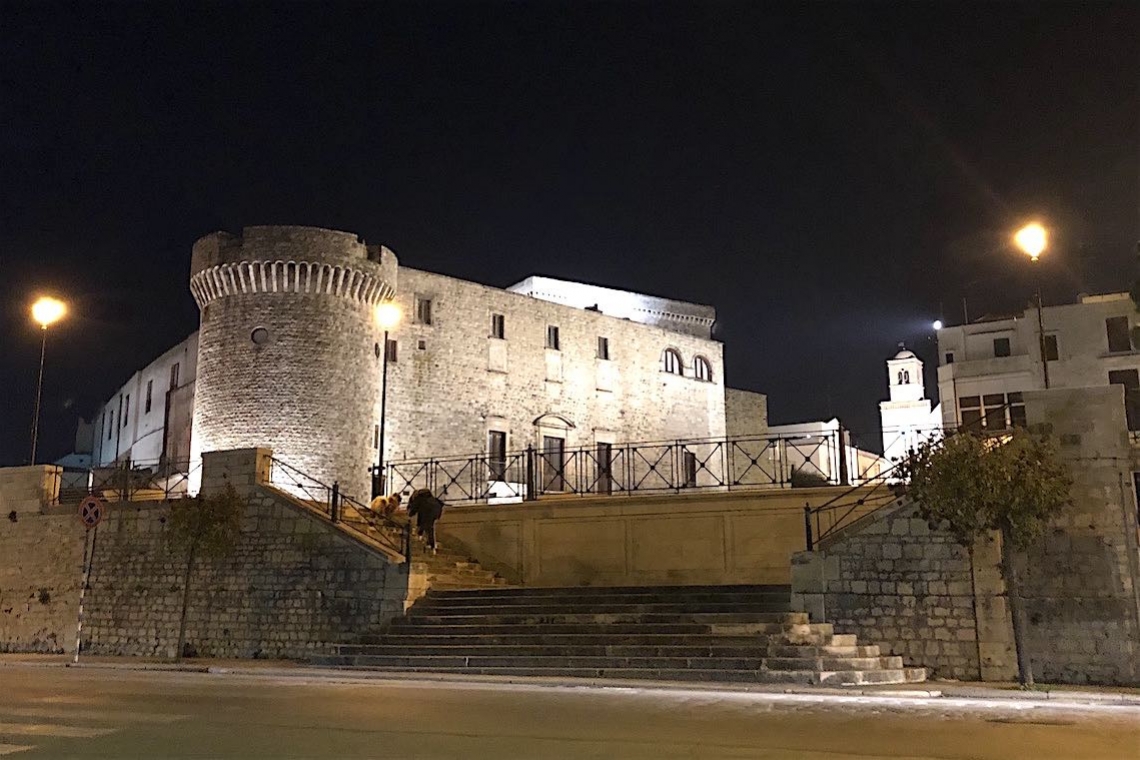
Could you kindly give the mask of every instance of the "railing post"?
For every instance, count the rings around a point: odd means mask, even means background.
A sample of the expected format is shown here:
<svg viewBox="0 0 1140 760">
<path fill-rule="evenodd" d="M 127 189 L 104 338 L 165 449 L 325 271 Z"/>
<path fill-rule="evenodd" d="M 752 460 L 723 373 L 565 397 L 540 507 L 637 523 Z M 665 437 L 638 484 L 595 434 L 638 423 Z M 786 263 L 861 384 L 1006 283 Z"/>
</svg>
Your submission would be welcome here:
<svg viewBox="0 0 1140 760">
<path fill-rule="evenodd" d="M 537 499 L 537 488 L 535 468 L 535 452 L 533 446 L 528 446 L 526 452 L 526 500 L 532 501 Z"/>
<path fill-rule="evenodd" d="M 845 486 L 850 485 L 847 457 L 847 448 L 845 444 L 844 428 L 841 423 L 838 428 L 838 447 L 839 465 L 840 485 Z"/>
<path fill-rule="evenodd" d="M 335 480 L 331 488 L 330 517 L 332 522 L 335 523 L 339 522 L 339 516 L 340 506 L 339 502 L 340 498 L 339 487 L 339 483 Z"/>
<path fill-rule="evenodd" d="M 404 527 L 404 544 L 405 564 L 410 564 L 412 560 L 412 547 L 413 543 L 412 536 L 412 528 L 411 519 L 410 517 Z"/>
<path fill-rule="evenodd" d="M 811 512 L 812 512 L 810 504 L 805 504 L 804 509 L 804 524 L 806 544 L 806 550 L 810 552 L 814 549 L 811 519 Z"/>
</svg>

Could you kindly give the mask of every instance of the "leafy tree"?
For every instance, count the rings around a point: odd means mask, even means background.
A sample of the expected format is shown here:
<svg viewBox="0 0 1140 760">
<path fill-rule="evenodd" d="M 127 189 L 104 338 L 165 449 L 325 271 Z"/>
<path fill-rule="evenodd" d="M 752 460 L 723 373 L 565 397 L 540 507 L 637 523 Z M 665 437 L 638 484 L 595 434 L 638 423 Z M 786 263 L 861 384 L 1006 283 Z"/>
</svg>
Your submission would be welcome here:
<svg viewBox="0 0 1140 760">
<path fill-rule="evenodd" d="M 975 433 L 961 432 L 938 442 L 924 442 L 902 465 L 903 476 L 908 480 L 907 493 L 914 498 L 921 516 L 934 524 L 944 524 L 960 543 L 971 550 L 976 541 L 994 530 L 1002 535 L 1001 570 L 1007 586 L 1020 681 L 1023 686 L 1033 685 L 1032 670 L 1025 641 L 1025 613 L 1012 552 L 1024 550 L 1039 544 L 1051 520 L 1068 504 L 1072 481 L 1051 440 L 1018 427 L 1007 434 L 985 437 Z"/>
<path fill-rule="evenodd" d="M 214 495 L 181 500 L 172 506 L 168 528 L 167 539 L 174 550 L 186 552 L 186 562 L 183 581 L 183 594 L 175 659 L 181 660 L 186 645 L 185 633 L 192 574 L 197 558 L 220 559 L 229 555 L 235 547 L 240 535 L 242 516 L 247 503 L 228 482 L 224 490 Z"/>
</svg>

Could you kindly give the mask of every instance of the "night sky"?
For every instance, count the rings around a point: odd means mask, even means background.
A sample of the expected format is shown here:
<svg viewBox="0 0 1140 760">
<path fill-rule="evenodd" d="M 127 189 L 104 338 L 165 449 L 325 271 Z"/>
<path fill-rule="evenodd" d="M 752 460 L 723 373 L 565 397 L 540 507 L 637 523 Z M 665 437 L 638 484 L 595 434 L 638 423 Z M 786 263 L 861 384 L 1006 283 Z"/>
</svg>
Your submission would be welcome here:
<svg viewBox="0 0 1140 760">
<path fill-rule="evenodd" d="M 878 447 L 878 401 L 886 395 L 885 360 L 902 340 L 933 364 L 930 320 L 961 321 L 964 294 L 972 317 L 1024 307 L 1033 291 L 1028 261 L 1008 247 L 1008 232 L 1030 215 L 1045 219 L 1056 235 L 1043 267 L 1047 303 L 1088 291 L 1125 289 L 1134 276 L 1140 225 L 1140 4 L 1020 4 L 537 3 L 203 4 L 60 5 L 0 1 L 0 388 L 0 466 L 27 459 L 40 334 L 26 313 L 33 294 L 52 290 L 72 303 L 72 315 L 49 333 L 40 459 L 70 451 L 76 417 L 90 412 L 137 369 L 197 328 L 197 312 L 187 287 L 191 243 L 206 232 L 258 224 L 306 224 L 349 230 L 393 248 L 404 264 L 503 287 L 534 272 L 711 304 L 718 310 L 717 337 L 725 343 L 728 385 L 767 392 L 774 423 L 841 416 L 865 443 Z"/>
</svg>

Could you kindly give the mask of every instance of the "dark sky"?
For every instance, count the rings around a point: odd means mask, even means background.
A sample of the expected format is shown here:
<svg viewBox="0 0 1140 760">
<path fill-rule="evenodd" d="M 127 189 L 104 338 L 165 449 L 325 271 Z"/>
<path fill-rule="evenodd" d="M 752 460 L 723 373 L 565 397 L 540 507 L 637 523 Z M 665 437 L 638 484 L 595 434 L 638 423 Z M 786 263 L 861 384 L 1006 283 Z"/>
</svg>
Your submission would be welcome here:
<svg viewBox="0 0 1140 760">
<path fill-rule="evenodd" d="M 0 464 L 20 463 L 27 455 L 40 336 L 25 314 L 32 294 L 53 289 L 72 303 L 73 314 L 49 334 L 41 455 L 67 452 L 75 421 L 152 358 L 196 328 L 197 312 L 186 287 L 191 243 L 204 233 L 256 224 L 309 224 L 350 230 L 394 248 L 404 264 L 501 286 L 535 272 L 708 303 L 717 307 L 730 385 L 768 392 L 774 422 L 842 416 L 865 441 L 878 445 L 878 401 L 887 392 L 883 361 L 903 339 L 931 362 L 935 355 L 925 329 L 943 304 L 947 321 L 961 321 L 961 296 L 969 294 L 971 315 L 1023 307 L 1033 289 L 1026 261 L 1008 249 L 1007 233 L 1029 214 L 1046 218 L 1057 236 L 1044 268 L 1047 301 L 1124 286 L 1133 278 L 1140 224 L 1140 6 L 1135 3 L 880 4 L 660 3 L 79 4 L 0 2 L 0 388 Z"/>
</svg>

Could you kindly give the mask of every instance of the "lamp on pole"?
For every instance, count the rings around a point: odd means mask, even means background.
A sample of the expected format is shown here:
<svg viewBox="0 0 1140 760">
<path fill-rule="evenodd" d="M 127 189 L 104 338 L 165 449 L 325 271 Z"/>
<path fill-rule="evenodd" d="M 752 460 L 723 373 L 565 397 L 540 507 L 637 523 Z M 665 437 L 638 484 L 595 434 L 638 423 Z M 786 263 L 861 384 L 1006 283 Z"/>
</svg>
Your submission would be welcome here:
<svg viewBox="0 0 1140 760">
<path fill-rule="evenodd" d="M 1032 222 L 1024 226 L 1015 233 L 1014 242 L 1022 252 L 1029 256 L 1034 265 L 1038 264 L 1039 256 L 1047 248 L 1048 235 L 1047 231 L 1040 223 Z M 1040 267 L 1034 266 L 1036 282 L 1036 302 L 1038 322 L 1039 343 L 1040 357 L 1043 369 L 1044 385 L 1046 389 L 1050 387 L 1045 335 L 1043 325 L 1042 300 Z"/>
<path fill-rule="evenodd" d="M 381 358 L 381 378 L 382 384 L 378 434 L 377 459 L 373 480 L 373 498 L 383 494 L 384 488 L 384 476 L 383 472 L 385 443 L 385 426 L 389 345 L 389 332 L 399 323 L 401 316 L 401 311 L 395 303 L 388 301 L 377 306 L 374 313 L 375 321 L 383 331 L 383 340 L 380 345 L 378 358 Z"/>
<path fill-rule="evenodd" d="M 46 339 L 48 326 L 58 321 L 66 314 L 67 308 L 65 302 L 49 297 L 41 297 L 35 301 L 31 308 L 32 319 L 41 326 L 41 352 L 31 435 L 31 443 L 30 464 L 35 464 L 37 449 L 43 375 L 46 350 Z"/>
</svg>

